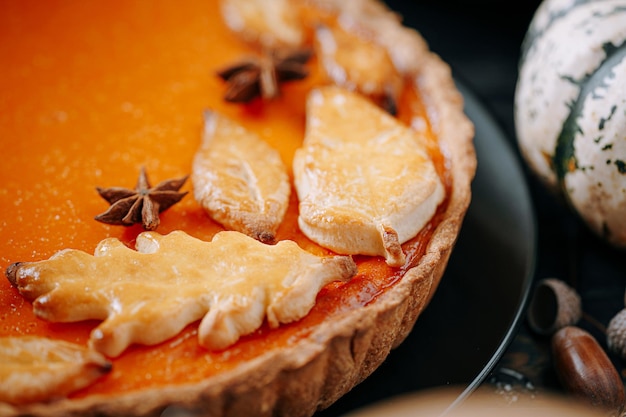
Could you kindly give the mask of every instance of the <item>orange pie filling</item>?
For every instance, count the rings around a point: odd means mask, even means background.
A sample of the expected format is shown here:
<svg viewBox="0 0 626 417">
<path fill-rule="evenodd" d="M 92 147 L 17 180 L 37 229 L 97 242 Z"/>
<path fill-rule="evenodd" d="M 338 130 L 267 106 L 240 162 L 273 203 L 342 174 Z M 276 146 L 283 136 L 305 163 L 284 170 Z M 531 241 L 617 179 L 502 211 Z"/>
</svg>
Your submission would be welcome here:
<svg viewBox="0 0 626 417">
<path fill-rule="evenodd" d="M 12 263 L 44 260 L 66 247 L 92 253 L 101 240 L 114 236 L 132 248 L 138 234 L 144 231 L 139 223 L 130 227 L 102 224 L 93 218 L 109 207 L 96 192 L 96 187 L 133 186 L 140 166 L 144 166 L 153 184 L 188 174 L 199 143 L 204 108 L 227 115 L 259 135 L 278 151 L 285 164 L 291 168 L 295 151 L 303 144 L 306 96 L 313 88 L 329 83 L 314 55 L 306 65 L 310 72 L 305 79 L 281 84 L 279 97 L 269 100 L 256 99 L 244 105 L 224 101 L 225 84 L 214 72 L 255 52 L 224 25 L 216 6 L 203 1 L 171 2 L 74 2 L 29 0 L 4 4 L 0 19 L 0 53 L 11 60 L 0 78 L 0 124 L 4 157 L 0 169 L 0 267 L 7 269 Z M 313 331 L 320 323 L 369 304 L 402 278 L 406 270 L 417 264 L 446 209 L 447 197 L 419 234 L 401 246 L 407 260 L 403 267 L 390 267 L 382 257 L 353 256 L 359 271 L 348 283 L 331 283 L 321 290 L 310 313 L 298 321 L 270 329 L 267 323 L 224 350 L 209 350 L 197 344 L 198 323 L 191 324 L 173 338 L 154 346 L 133 345 L 112 360 L 112 370 L 93 384 L 70 395 L 77 398 L 97 394 L 113 395 L 145 389 L 197 382 L 229 370 L 268 351 L 295 344 Z M 34 316 L 32 307 L 6 279 L 0 280 L 0 336 L 38 335 L 85 345 L 98 322 L 52 323 Z M 397 118 L 420 132 L 449 197 L 452 183 L 447 160 L 429 119 L 432 114 L 418 87 L 408 78 L 396 98 Z M 211 220 L 190 193 L 161 215 L 157 233 L 165 235 L 178 229 L 207 242 L 223 227 Z M 309 240 L 299 229 L 297 193 L 292 189 L 289 206 L 276 235 L 276 240 L 294 240 L 301 248 L 320 256 L 334 254 Z M 326 24 L 336 25 L 332 16 L 324 16 Z M 191 191 L 191 184 L 185 184 L 180 191 Z"/>
</svg>

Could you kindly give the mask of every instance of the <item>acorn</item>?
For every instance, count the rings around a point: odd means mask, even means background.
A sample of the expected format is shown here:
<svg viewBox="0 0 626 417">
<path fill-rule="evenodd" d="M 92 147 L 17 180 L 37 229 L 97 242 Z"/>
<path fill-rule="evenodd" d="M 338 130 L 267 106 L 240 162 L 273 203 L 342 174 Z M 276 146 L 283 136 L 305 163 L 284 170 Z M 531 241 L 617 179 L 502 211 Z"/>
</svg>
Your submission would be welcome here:
<svg viewBox="0 0 626 417">
<path fill-rule="evenodd" d="M 609 350 L 619 355 L 622 359 L 626 359 L 626 307 L 616 314 L 609 322 L 607 329 L 607 343 Z"/>
<path fill-rule="evenodd" d="M 626 399 L 623 382 L 618 372 L 604 350 L 593 336 L 585 330 L 575 326 L 564 326 L 553 335 L 551 343 L 554 367 L 563 387 L 573 395 L 595 407 L 601 407 L 612 412 L 621 413 Z"/>
<path fill-rule="evenodd" d="M 550 335 L 562 327 L 575 324 L 579 321 L 582 315 L 581 299 L 575 289 L 571 287 L 563 281 L 555 278 L 548 278 L 542 280 L 537 283 L 529 306 L 527 315 L 529 324 L 532 330 L 541 335 Z"/>
</svg>

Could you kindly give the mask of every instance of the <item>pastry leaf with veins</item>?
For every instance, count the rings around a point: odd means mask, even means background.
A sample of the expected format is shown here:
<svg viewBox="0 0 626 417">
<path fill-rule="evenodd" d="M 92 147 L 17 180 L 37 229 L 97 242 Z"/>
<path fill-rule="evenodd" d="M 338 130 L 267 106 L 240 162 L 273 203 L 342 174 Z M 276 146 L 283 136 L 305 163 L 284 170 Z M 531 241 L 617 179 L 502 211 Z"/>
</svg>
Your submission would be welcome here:
<svg viewBox="0 0 626 417">
<path fill-rule="evenodd" d="M 400 267 L 407 261 L 400 245 L 414 237 L 432 217 L 445 197 L 445 189 L 420 134 L 385 112 L 364 96 L 336 86 L 327 86 L 312 90 L 307 99 L 307 123 L 303 146 L 296 151 L 293 161 L 294 184 L 300 201 L 298 223 L 304 234 L 313 241 L 340 254 L 384 256 L 389 266 Z"/>
<path fill-rule="evenodd" d="M 267 144 L 263 139 L 234 120 L 217 112 L 208 110 L 204 114 L 204 127 L 202 141 L 194 157 L 192 175 L 195 198 L 211 217 L 227 229 L 242 232 L 265 243 L 274 243 L 277 230 L 282 222 L 289 203 L 290 193 L 290 185 L 287 170 L 278 152 Z"/>
<path fill-rule="evenodd" d="M 198 333 L 200 344 L 209 349 L 222 349 L 236 342 L 240 337 L 259 328 L 266 317 L 271 327 L 297 320 L 306 315 L 314 305 L 317 294 L 323 286 L 332 281 L 347 281 L 357 272 L 354 260 L 346 256 L 319 257 L 302 250 L 294 241 L 282 241 L 274 245 L 266 245 L 239 232 L 225 231 L 216 234 L 210 243 L 192 237 L 181 231 L 176 231 L 163 236 L 155 232 L 144 232 L 137 237 L 136 250 L 130 249 L 117 239 L 109 238 L 100 242 L 93 255 L 68 248 L 43 261 L 14 264 L 7 269 L 7 277 L 26 299 L 31 300 L 36 315 L 51 322 L 72 322 L 90 319 L 103 320 L 90 334 L 90 345 L 96 350 L 112 357 L 118 356 L 132 343 L 153 345 L 173 337 L 189 324 L 202 318 Z"/>
<path fill-rule="evenodd" d="M 0 337 L 0 403 L 5 402 L 16 405 L 48 400 L 65 396 L 79 389 L 89 385 L 112 369 L 112 364 L 101 354 L 80 345 L 61 340 L 57 340 L 36 336 Z"/>
</svg>

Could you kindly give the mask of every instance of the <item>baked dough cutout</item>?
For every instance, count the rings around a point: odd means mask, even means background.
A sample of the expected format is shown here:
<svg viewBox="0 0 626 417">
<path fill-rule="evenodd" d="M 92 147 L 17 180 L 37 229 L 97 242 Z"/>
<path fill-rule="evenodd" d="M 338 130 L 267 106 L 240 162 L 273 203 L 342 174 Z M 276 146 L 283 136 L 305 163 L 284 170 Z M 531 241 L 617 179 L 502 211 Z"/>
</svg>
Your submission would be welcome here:
<svg viewBox="0 0 626 417">
<path fill-rule="evenodd" d="M 15 405 L 49 400 L 65 396 L 79 389 L 87 386 L 111 370 L 112 364 L 101 354 L 78 344 L 37 336 L 0 337 L 0 401 Z"/>
<path fill-rule="evenodd" d="M 392 114 L 396 111 L 397 101 L 403 86 L 403 78 L 396 69 L 385 48 L 369 39 L 365 39 L 344 30 L 338 26 L 333 27 L 324 25 L 318 25 L 315 30 L 316 52 L 328 77 L 337 85 L 366 95 Z"/>
<path fill-rule="evenodd" d="M 109 357 L 118 357 L 131 343 L 153 345 L 173 337 L 189 324 L 201 319 L 198 332 L 199 344 L 209 349 L 223 349 L 236 342 L 241 336 L 252 332 L 261 326 L 266 318 L 270 327 L 298 320 L 310 312 L 320 288 L 333 281 L 348 281 L 356 272 L 356 265 L 349 256 L 318 257 L 303 250 L 295 242 L 286 240 L 273 245 L 266 245 L 239 232 L 225 231 L 217 233 L 211 242 L 199 240 L 181 231 L 176 231 L 163 236 L 155 232 L 143 232 L 137 237 L 135 250 L 129 248 L 116 238 L 109 238 L 100 242 L 93 256 L 80 250 L 66 249 L 43 261 L 14 264 L 7 273 L 8 278 L 25 298 L 32 301 L 35 315 L 51 322 L 72 322 L 90 319 L 103 320 L 91 333 L 89 345 Z"/>
<path fill-rule="evenodd" d="M 304 234 L 318 244 L 341 254 L 359 254 L 384 257 L 390 266 L 402 266 L 406 260 L 400 244 L 415 236 L 432 217 L 445 194 L 443 185 L 418 133 L 388 114 L 362 95 L 333 85 L 312 90 L 307 101 L 307 121 L 303 146 L 295 152 L 293 164 L 295 186 L 299 199 L 299 225 Z"/>
<path fill-rule="evenodd" d="M 265 243 L 273 243 L 277 229 L 282 221 L 288 206 L 291 190 L 287 169 L 278 152 L 257 135 L 226 116 L 208 109 L 204 116 L 204 127 L 202 141 L 194 157 L 192 171 L 194 197 L 206 211 L 210 217 L 228 229 L 242 232 Z"/>
<path fill-rule="evenodd" d="M 239 35 L 243 40 L 262 47 L 271 49 L 279 47 L 297 47 L 305 42 L 305 34 L 303 29 L 298 7 L 294 7 L 292 0 L 221 0 L 221 11 L 224 21 L 231 31 Z"/>
</svg>

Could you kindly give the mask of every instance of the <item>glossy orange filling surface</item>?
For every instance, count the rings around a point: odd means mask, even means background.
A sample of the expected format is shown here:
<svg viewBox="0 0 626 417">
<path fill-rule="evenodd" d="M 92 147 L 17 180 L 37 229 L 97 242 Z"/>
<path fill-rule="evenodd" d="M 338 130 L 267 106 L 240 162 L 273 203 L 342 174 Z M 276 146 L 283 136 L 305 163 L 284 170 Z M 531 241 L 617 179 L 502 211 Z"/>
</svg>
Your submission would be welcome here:
<svg viewBox="0 0 626 417">
<path fill-rule="evenodd" d="M 303 138 L 306 96 L 310 89 L 325 82 L 314 58 L 309 64 L 312 73 L 306 80 L 284 84 L 278 100 L 240 105 L 223 102 L 224 85 L 214 71 L 252 53 L 252 49 L 225 28 L 213 1 L 193 0 L 183 2 L 161 1 L 110 1 L 19 0 L 0 4 L 0 56 L 5 57 L 0 84 L 0 134 L 3 158 L 0 167 L 0 267 L 4 269 L 15 261 L 40 261 L 67 247 L 92 252 L 102 238 L 117 237 L 132 247 L 141 227 L 108 226 L 92 219 L 110 206 L 95 191 L 96 186 L 134 188 L 140 167 L 145 165 L 151 184 L 189 174 L 194 153 L 199 145 L 203 110 L 209 108 L 225 113 L 260 135 L 279 151 L 288 167 Z M 405 270 L 418 261 L 442 212 L 443 207 L 418 236 L 402 246 L 409 257 L 405 268 L 389 268 L 382 258 L 357 257 L 358 275 L 347 284 L 331 284 L 322 291 L 312 312 L 301 321 L 272 330 L 264 327 L 224 351 L 212 352 L 197 345 L 195 323 L 176 337 L 157 346 L 133 346 L 114 361 L 113 371 L 90 387 L 73 395 L 78 397 L 96 393 L 112 394 L 182 382 L 195 382 L 227 370 L 268 350 L 295 343 L 323 320 L 366 305 L 402 277 Z M 0 279 L 0 336 L 36 334 L 85 344 L 96 322 L 68 323 L 49 323 L 34 316 L 31 304 L 25 301 L 6 279 Z M 181 190 L 190 192 L 182 201 L 163 213 L 158 232 L 164 234 L 180 229 L 207 241 L 222 228 L 210 220 L 193 197 L 189 181 Z M 408 88 L 401 99 L 399 117 L 408 123 L 420 118 L 424 136 L 431 140 L 431 152 L 450 193 L 445 162 L 429 126 L 424 106 L 416 89 Z M 297 228 L 297 203 L 294 190 L 290 207 L 278 234 L 278 239 L 291 239 L 316 254 L 331 254 L 305 238 Z"/>
</svg>

